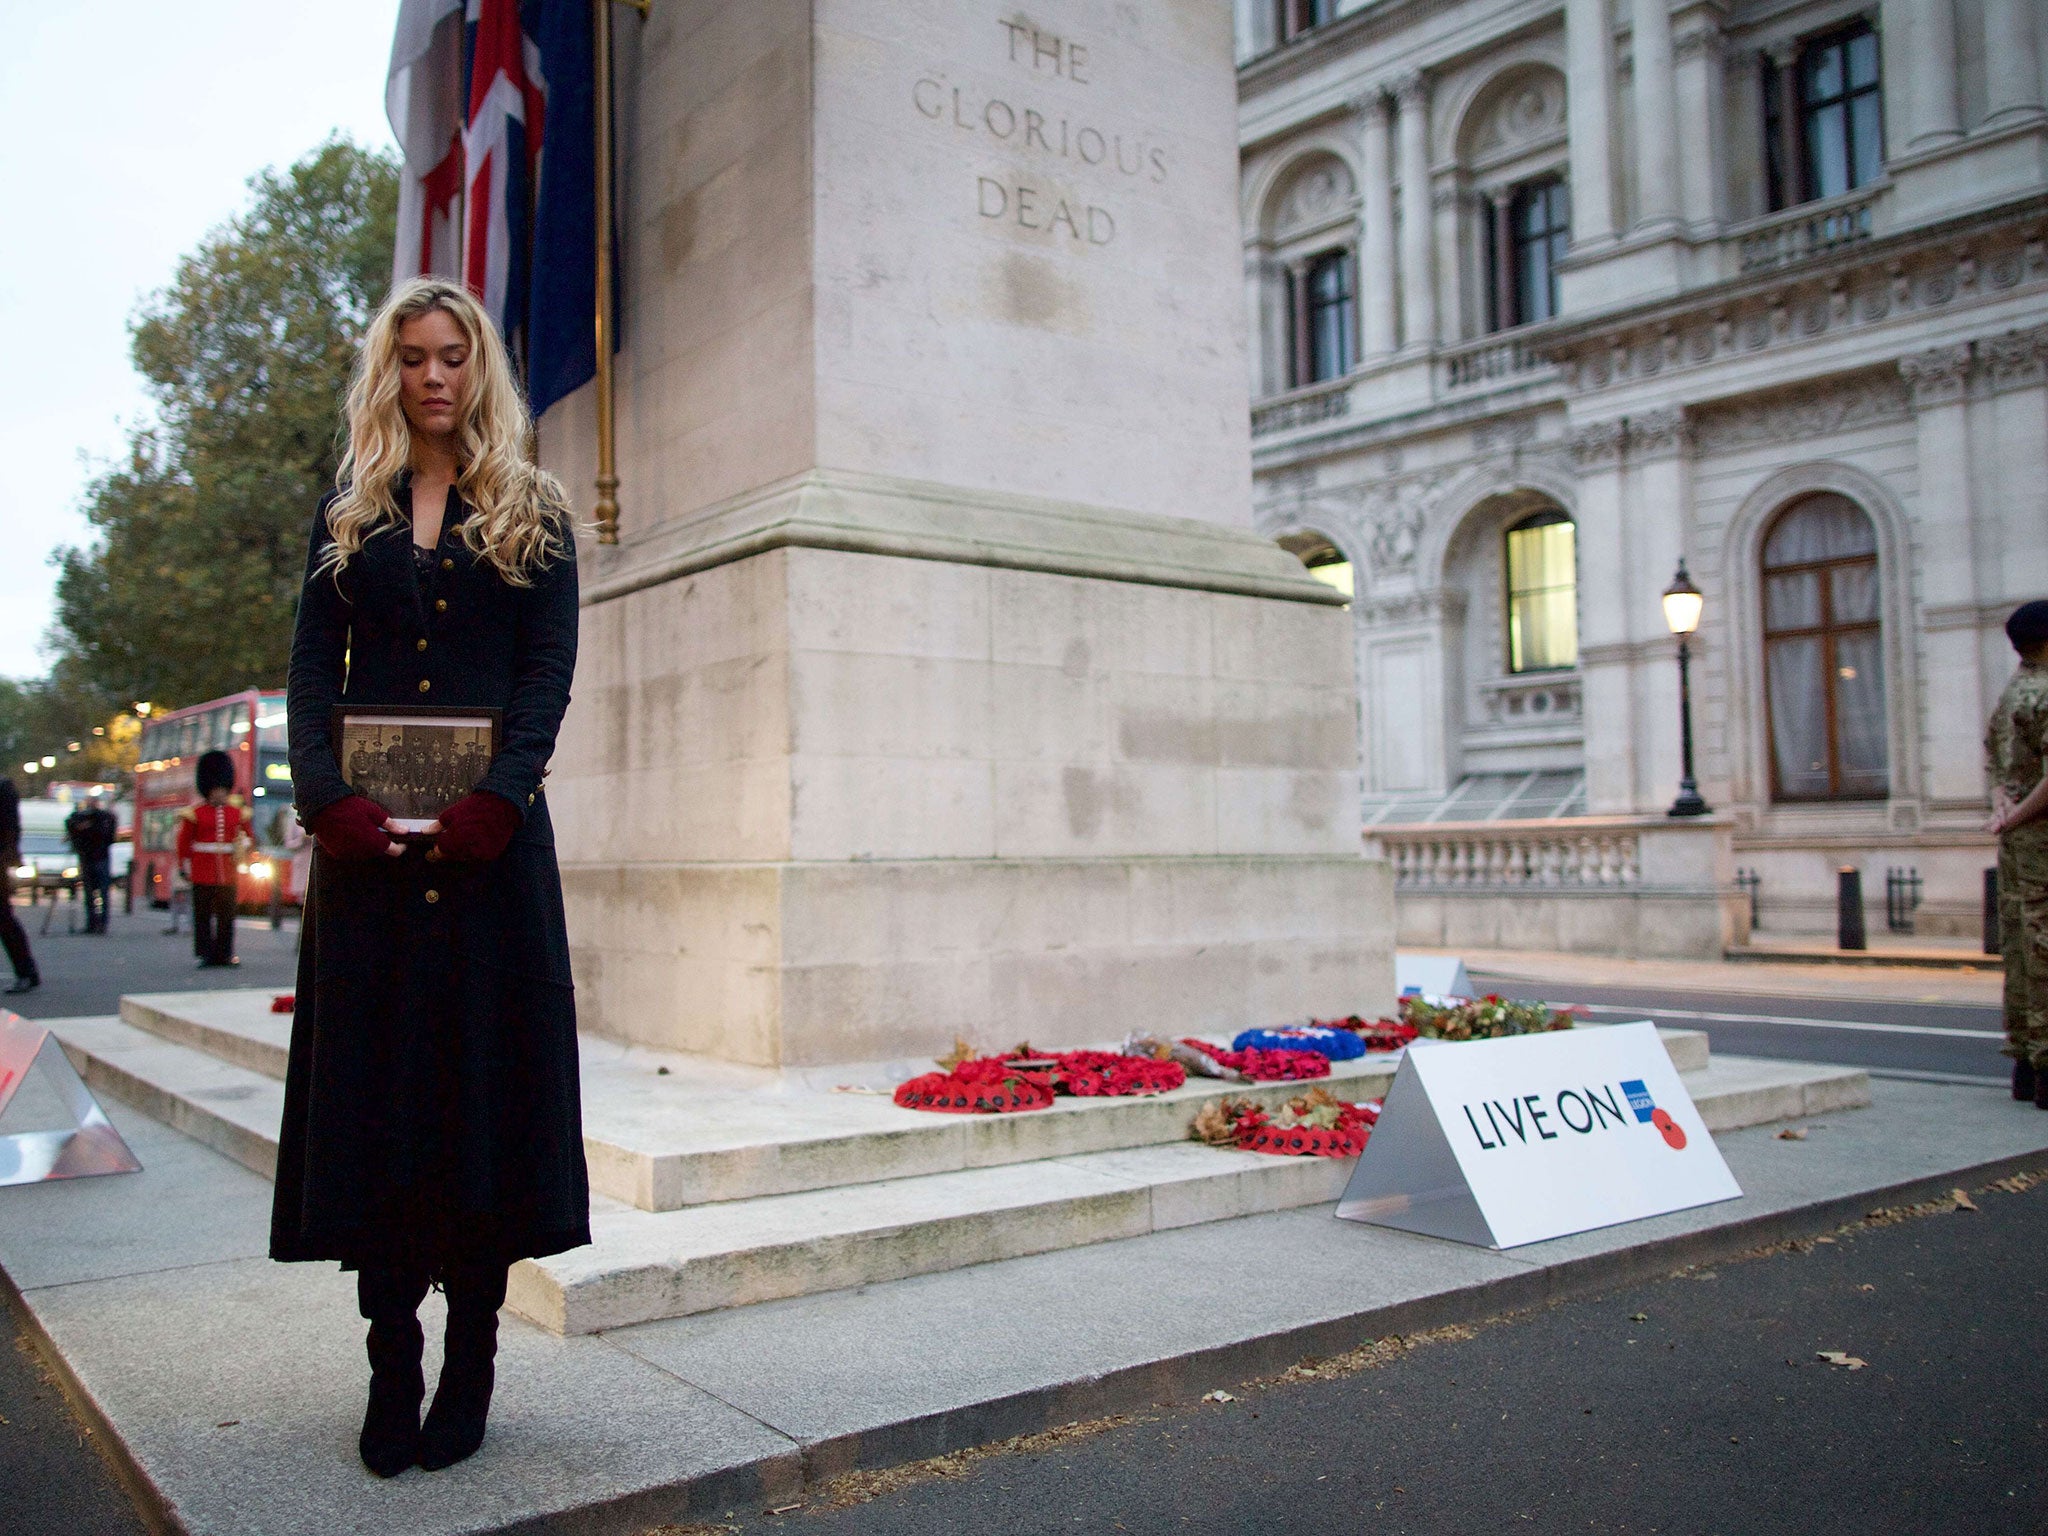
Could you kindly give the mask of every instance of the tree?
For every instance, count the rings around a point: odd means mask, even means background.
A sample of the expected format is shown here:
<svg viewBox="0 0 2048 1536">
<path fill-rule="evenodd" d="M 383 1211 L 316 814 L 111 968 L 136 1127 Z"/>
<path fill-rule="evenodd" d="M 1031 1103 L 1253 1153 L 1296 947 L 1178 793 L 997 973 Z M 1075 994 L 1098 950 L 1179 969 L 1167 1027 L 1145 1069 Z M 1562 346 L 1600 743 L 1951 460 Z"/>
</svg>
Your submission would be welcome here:
<svg viewBox="0 0 2048 1536">
<path fill-rule="evenodd" d="M 59 551 L 53 678 L 92 722 L 139 699 L 171 707 L 254 686 L 282 686 L 312 509 L 334 478 L 341 444 L 341 402 L 362 329 L 388 289 L 398 178 L 392 158 L 334 137 L 284 172 L 266 171 L 251 179 L 252 204 L 182 260 L 170 285 L 145 303 L 132 325 L 132 355 L 156 402 L 156 422 L 133 432 L 123 461 L 108 465 L 88 488 L 85 511 L 96 535 L 87 546 Z"/>
</svg>

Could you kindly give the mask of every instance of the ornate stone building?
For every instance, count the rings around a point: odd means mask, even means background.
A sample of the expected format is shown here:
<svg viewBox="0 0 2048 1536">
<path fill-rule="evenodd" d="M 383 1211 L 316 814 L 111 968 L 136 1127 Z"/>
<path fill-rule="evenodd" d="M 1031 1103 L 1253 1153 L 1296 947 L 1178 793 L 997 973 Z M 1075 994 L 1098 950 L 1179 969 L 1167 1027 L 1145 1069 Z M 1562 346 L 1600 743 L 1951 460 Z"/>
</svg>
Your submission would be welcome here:
<svg viewBox="0 0 2048 1536">
<path fill-rule="evenodd" d="M 1254 341 L 1254 464 L 1260 525 L 1354 595 L 1367 821 L 1396 864 L 1406 937 L 1703 952 L 1741 934 L 1749 909 L 1727 893 L 1750 871 L 1764 928 L 1832 929 L 1836 867 L 1858 865 L 1878 928 L 1890 870 L 1920 876 L 1919 932 L 1974 932 L 1985 865 L 1982 722 L 2013 664 L 1999 625 L 2013 603 L 2048 593 L 2048 56 L 2048 15 L 2020 0 L 1237 0 L 1246 297 Z M 1700 787 L 1717 815 L 1691 827 L 1665 818 L 1679 779 L 1679 674 L 1658 601 L 1682 557 L 1706 599 L 1691 670 Z M 1507 884 L 1595 897 L 1593 904 L 1470 902 Z"/>
</svg>

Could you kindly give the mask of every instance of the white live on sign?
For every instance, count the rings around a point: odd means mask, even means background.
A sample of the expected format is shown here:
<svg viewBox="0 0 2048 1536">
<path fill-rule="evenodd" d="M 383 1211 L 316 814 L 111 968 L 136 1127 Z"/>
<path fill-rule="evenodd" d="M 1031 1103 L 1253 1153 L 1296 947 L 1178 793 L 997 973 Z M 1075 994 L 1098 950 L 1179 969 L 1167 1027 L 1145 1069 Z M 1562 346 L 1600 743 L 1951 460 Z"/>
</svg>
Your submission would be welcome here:
<svg viewBox="0 0 2048 1536">
<path fill-rule="evenodd" d="M 1485 1041 L 1453 1043 L 1417 1041 L 1410 1047 L 1336 1213 L 1340 1217 L 1502 1249 L 1738 1197 L 1740 1192 L 1651 1023 L 1642 1022 Z"/>
</svg>

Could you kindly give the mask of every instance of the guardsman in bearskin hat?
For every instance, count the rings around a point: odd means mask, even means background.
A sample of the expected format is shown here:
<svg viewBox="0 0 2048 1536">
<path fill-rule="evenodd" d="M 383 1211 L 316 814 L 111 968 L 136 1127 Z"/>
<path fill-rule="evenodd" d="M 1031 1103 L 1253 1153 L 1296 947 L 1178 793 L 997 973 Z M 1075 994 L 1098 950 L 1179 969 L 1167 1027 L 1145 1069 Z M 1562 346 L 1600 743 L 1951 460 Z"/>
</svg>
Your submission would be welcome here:
<svg viewBox="0 0 2048 1536">
<path fill-rule="evenodd" d="M 191 883 L 195 949 L 200 969 L 237 965 L 233 942 L 238 886 L 238 859 L 251 843 L 247 813 L 233 794 L 234 769 L 228 753 L 216 749 L 202 753 L 197 765 L 197 788 L 203 799 L 180 813 L 177 842 L 178 865 Z"/>
</svg>

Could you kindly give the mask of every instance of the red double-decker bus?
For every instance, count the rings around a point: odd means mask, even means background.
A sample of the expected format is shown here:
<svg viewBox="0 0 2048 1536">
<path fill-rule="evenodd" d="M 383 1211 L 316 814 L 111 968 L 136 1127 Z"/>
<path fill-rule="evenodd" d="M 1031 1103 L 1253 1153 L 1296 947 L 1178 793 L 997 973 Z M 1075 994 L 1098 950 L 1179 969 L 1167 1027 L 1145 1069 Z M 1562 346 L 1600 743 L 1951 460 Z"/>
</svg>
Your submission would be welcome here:
<svg viewBox="0 0 2048 1536">
<path fill-rule="evenodd" d="M 136 772 L 135 854 L 132 877 L 136 899 L 167 907 L 174 887 L 178 814 L 196 801 L 195 771 L 200 754 L 215 749 L 226 751 L 235 767 L 234 792 L 249 811 L 257 851 L 240 866 L 238 900 L 243 907 L 265 908 L 302 902 L 287 838 L 292 824 L 293 798 L 287 748 L 285 694 L 252 690 L 153 717 L 142 726 Z"/>
</svg>

